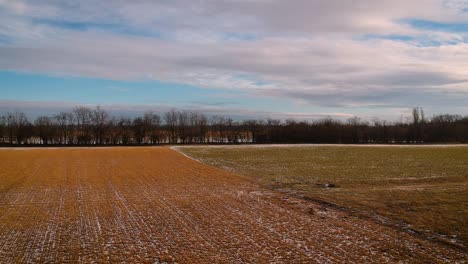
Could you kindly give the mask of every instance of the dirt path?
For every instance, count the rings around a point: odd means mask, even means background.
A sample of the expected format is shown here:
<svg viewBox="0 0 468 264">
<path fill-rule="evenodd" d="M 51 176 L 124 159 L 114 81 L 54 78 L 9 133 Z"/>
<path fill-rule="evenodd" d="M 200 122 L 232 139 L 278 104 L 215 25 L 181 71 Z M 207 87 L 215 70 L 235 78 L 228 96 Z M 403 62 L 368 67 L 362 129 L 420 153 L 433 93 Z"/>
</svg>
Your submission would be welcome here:
<svg viewBox="0 0 468 264">
<path fill-rule="evenodd" d="M 168 148 L 123 148 L 89 149 L 37 149 L 24 151 L 0 150 L 0 263 L 23 262 L 135 262 L 156 263 L 167 262 L 190 263 L 276 263 L 387 262 L 405 261 L 410 262 L 462 262 L 467 255 L 337 211 L 267 190 L 238 176 L 198 163 Z"/>
</svg>

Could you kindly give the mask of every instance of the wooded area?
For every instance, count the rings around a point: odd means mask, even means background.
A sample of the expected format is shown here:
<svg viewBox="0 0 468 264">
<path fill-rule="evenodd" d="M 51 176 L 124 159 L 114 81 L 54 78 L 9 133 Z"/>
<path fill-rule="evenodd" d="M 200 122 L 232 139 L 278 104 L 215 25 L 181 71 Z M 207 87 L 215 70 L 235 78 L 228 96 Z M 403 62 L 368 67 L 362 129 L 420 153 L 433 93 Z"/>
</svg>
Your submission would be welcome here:
<svg viewBox="0 0 468 264">
<path fill-rule="evenodd" d="M 399 143 L 407 144 L 430 143 L 468 143 L 468 116 L 451 115 L 447 114 L 426 118 L 421 108 L 414 108 L 412 115 L 405 121 L 392 122 L 377 120 L 370 122 L 357 117 L 351 118 L 346 121 L 328 118 L 313 121 L 277 120 L 273 119 L 236 121 L 231 118 L 216 116 L 209 117 L 198 112 L 172 110 L 161 115 L 154 112 L 147 112 L 142 116 L 133 118 L 112 116 L 101 108 L 76 107 L 73 111 L 60 113 L 52 116 L 41 116 L 31 122 L 23 112 L 8 113 L 0 117 L 0 145 L 145 145 L 168 144 L 237 144 L 254 143 L 258 144 L 275 143 L 339 143 L 352 144 Z"/>
</svg>

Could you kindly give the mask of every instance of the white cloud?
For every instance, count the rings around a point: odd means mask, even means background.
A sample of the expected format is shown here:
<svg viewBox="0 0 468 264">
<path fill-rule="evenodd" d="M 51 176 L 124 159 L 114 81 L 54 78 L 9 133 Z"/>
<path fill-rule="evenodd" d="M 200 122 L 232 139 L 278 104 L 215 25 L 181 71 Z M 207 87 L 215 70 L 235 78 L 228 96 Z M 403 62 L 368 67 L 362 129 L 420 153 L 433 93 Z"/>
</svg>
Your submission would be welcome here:
<svg viewBox="0 0 468 264">
<path fill-rule="evenodd" d="M 458 99 L 468 99 L 468 32 L 445 32 L 415 29 L 400 21 L 407 19 L 419 19 L 450 23 L 467 23 L 468 15 L 460 10 L 466 9 L 466 1 L 408 0 L 379 1 L 371 0 L 346 1 L 338 0 L 317 1 L 301 0 L 292 1 L 272 0 L 219 0 L 191 2 L 175 0 L 171 1 L 10 1 L 0 0 L 0 36 L 10 40 L 0 46 L 0 69 L 115 79 L 150 79 L 189 84 L 207 88 L 240 90 L 254 96 L 288 98 L 307 104 L 322 106 L 331 105 L 348 107 L 357 106 L 396 105 L 400 106 L 446 104 L 451 102 L 456 106 L 462 102 L 451 98 L 455 92 Z M 83 23 L 115 25 L 130 32 L 157 33 L 159 38 L 123 34 L 109 29 L 90 26 L 88 30 L 79 31 L 60 27 L 60 21 Z M 379 38 L 364 40 L 358 38 L 366 35 L 407 35 L 412 37 L 411 42 Z M 37 19 L 56 20 L 58 24 L 37 23 Z M 438 45 L 424 45 L 425 41 L 438 43 Z M 255 37 L 243 40 L 243 34 Z M 242 37 L 228 38 L 229 33 Z"/>
</svg>

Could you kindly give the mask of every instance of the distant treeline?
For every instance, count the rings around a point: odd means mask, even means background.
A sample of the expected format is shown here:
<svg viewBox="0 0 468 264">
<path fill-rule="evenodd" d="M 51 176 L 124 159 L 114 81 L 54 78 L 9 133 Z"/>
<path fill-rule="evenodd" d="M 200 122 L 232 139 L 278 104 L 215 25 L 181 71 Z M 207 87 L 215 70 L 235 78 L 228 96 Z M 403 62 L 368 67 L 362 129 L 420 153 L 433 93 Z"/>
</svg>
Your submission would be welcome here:
<svg viewBox="0 0 468 264">
<path fill-rule="evenodd" d="M 8 113 L 0 117 L 0 145 L 145 145 L 168 144 L 231 144 L 254 143 L 260 144 L 271 143 L 346 143 L 350 144 L 399 143 L 409 144 L 426 143 L 468 143 L 468 116 L 450 115 L 436 115 L 431 118 L 426 118 L 422 109 L 418 108 L 413 109 L 412 116 L 405 121 L 392 122 L 382 121 L 364 121 L 357 117 L 344 121 L 328 118 L 310 122 L 289 120 L 283 121 L 273 119 L 236 121 L 230 118 L 215 116 L 209 118 L 205 115 L 197 112 L 172 110 L 161 115 L 153 112 L 146 112 L 143 116 L 132 118 L 111 116 L 108 112 L 100 108 L 77 107 L 72 112 L 64 112 L 51 116 L 41 116 L 31 122 L 23 112 Z"/>
</svg>

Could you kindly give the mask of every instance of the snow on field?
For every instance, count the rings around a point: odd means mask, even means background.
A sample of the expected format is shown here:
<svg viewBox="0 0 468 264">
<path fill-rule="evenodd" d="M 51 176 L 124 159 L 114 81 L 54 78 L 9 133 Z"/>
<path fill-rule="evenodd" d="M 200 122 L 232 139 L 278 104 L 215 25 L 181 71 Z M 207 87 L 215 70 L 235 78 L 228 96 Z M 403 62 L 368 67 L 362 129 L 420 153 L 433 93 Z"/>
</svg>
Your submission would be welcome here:
<svg viewBox="0 0 468 264">
<path fill-rule="evenodd" d="M 343 212 L 265 189 L 236 175 L 213 168 L 191 160 L 168 148 L 115 148 L 109 149 L 56 149 L 48 151 L 33 149 L 29 151 L 0 151 L 0 263 L 84 262 L 177 263 L 266 263 L 399 262 L 461 262 L 468 256 L 464 253 Z"/>
</svg>

